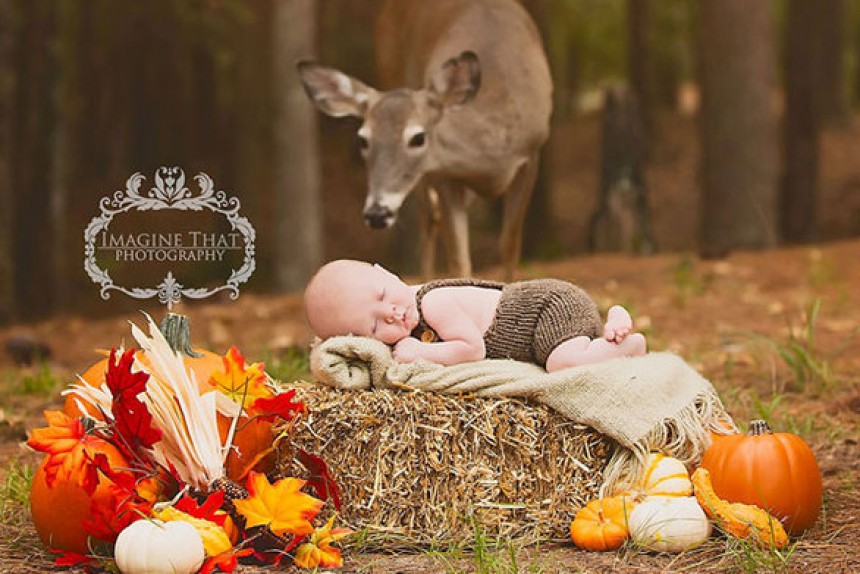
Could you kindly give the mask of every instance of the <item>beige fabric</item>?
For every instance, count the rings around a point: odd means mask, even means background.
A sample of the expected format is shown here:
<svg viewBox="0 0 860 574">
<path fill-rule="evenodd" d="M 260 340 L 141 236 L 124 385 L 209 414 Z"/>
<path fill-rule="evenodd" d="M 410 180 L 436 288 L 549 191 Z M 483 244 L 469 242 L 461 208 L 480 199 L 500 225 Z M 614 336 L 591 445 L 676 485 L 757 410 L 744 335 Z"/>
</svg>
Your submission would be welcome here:
<svg viewBox="0 0 860 574">
<path fill-rule="evenodd" d="M 608 495 L 637 477 L 648 451 L 661 451 L 689 463 L 697 462 L 710 442 L 710 431 L 725 432 L 735 429 L 713 386 L 677 355 L 665 352 L 651 353 L 641 357 L 621 358 L 550 373 L 534 364 L 509 360 L 485 360 L 446 366 L 426 362 L 400 363 L 394 361 L 388 346 L 376 340 L 360 337 L 334 337 L 316 344 L 311 353 L 311 369 L 319 382 L 342 389 L 392 388 L 415 389 L 453 394 L 472 393 L 482 396 L 526 397 L 551 407 L 572 420 L 589 426 L 613 439 L 620 445 L 608 463 L 604 491 Z"/>
</svg>

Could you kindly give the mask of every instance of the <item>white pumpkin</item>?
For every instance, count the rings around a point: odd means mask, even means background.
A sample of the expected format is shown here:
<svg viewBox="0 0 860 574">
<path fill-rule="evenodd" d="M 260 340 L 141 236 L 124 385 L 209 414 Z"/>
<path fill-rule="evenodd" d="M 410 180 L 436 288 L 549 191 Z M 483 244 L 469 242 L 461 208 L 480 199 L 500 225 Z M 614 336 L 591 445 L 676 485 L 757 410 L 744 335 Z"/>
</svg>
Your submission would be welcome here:
<svg viewBox="0 0 860 574">
<path fill-rule="evenodd" d="M 674 497 L 650 496 L 636 506 L 632 511 L 629 518 L 629 531 L 634 542 L 648 549 L 663 552 L 681 552 L 704 542 L 711 534 L 711 524 L 695 497 Z"/>
<path fill-rule="evenodd" d="M 685 466 L 680 460 L 658 453 L 650 453 L 646 461 L 643 472 L 638 483 L 630 493 L 637 501 L 650 496 L 663 496 L 688 497 L 692 495 L 692 483 L 688 472 Z"/>
<path fill-rule="evenodd" d="M 155 519 L 136 521 L 123 530 L 118 536 L 115 546 L 115 560 L 118 568 L 124 574 L 192 574 L 198 571 L 202 564 L 205 556 L 202 538 L 192 525 L 186 522 L 175 521 L 166 523 Z"/>
</svg>

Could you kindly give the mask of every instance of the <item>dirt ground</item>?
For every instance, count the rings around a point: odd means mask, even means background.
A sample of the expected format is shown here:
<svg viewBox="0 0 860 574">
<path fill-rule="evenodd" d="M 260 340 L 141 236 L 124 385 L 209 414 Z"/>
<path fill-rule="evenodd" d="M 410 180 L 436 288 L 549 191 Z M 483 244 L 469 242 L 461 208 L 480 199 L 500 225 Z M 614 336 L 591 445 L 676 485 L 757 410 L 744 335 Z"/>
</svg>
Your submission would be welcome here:
<svg viewBox="0 0 860 574">
<path fill-rule="evenodd" d="M 607 554 L 586 553 L 565 542 L 518 550 L 517 565 L 521 571 L 555 572 L 773 571 L 778 572 L 860 572 L 860 466 L 858 448 L 860 428 L 860 239 L 766 252 L 737 253 L 721 261 L 700 261 L 686 254 L 669 253 L 646 257 L 615 255 L 586 256 L 523 267 L 520 276 L 554 276 L 574 281 L 589 290 L 604 308 L 615 302 L 627 305 L 648 337 L 651 350 L 671 350 L 681 355 L 714 383 L 737 422 L 743 425 L 751 418 L 767 417 L 776 429 L 797 431 L 812 445 L 825 479 L 825 508 L 817 525 L 799 540 L 786 563 L 760 557 L 748 558 L 720 537 L 682 557 L 650 555 L 631 550 Z M 243 294 L 236 303 L 210 302 L 177 308 L 191 318 L 196 344 L 220 351 L 235 343 L 251 358 L 277 355 L 290 347 L 307 345 L 310 336 L 302 317 L 298 295 L 272 296 Z M 50 365 L 55 377 L 65 384 L 97 358 L 94 349 L 104 349 L 130 338 L 128 321 L 142 322 L 142 316 L 126 315 L 96 320 L 73 316 L 0 330 L 0 342 L 25 334 L 47 344 L 52 351 Z M 19 446 L 26 430 L 41 424 L 41 410 L 59 405 L 58 391 L 3 396 L 0 424 L 0 473 L 4 478 L 11 461 L 33 461 Z M 470 554 L 358 554 L 348 551 L 344 572 L 454 572 L 483 571 Z M 26 522 L 4 524 L 3 538 L 15 537 L 15 544 L 5 544 L 0 570 L 7 572 L 41 572 L 50 569 L 44 555 L 37 553 L 33 531 Z M 811 373 L 804 383 L 778 352 L 789 348 L 793 340 L 804 347 Z M 5 353 L 0 359 L 0 371 L 7 380 L 32 375 L 32 369 L 16 367 Z M 809 315 L 814 302 L 820 303 L 818 314 Z M 490 268 L 483 275 L 498 276 L 499 270 Z M 164 311 L 151 309 L 157 319 Z"/>
</svg>

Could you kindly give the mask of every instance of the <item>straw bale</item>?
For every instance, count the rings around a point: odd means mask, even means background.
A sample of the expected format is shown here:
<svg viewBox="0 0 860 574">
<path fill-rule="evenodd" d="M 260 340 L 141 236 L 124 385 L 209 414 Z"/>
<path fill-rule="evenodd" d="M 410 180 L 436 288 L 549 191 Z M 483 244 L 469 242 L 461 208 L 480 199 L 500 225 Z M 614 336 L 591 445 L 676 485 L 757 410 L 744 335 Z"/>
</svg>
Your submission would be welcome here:
<svg viewBox="0 0 860 574">
<path fill-rule="evenodd" d="M 568 538 L 569 525 L 577 509 L 597 495 L 610 445 L 607 439 L 587 427 L 575 424 L 545 407 L 512 399 L 494 399 L 410 391 L 342 391 L 309 384 L 298 389 L 310 412 L 297 429 L 293 444 L 325 459 L 343 492 L 343 505 L 339 521 L 356 531 L 365 533 L 365 543 L 391 546 L 422 546 L 434 544 L 467 544 L 474 539 L 477 524 L 488 538 L 516 539 L 528 542 Z M 282 452 L 281 474 L 293 474 L 290 452 Z"/>
</svg>

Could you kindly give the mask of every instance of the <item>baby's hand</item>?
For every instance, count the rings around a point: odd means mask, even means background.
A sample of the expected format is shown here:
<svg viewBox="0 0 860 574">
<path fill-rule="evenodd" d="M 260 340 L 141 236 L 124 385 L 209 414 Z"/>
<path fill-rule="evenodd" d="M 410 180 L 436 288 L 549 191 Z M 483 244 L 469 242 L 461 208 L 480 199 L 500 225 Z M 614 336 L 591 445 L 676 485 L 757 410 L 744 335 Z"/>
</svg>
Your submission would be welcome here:
<svg viewBox="0 0 860 574">
<path fill-rule="evenodd" d="M 393 354 L 394 358 L 399 362 L 414 362 L 418 357 L 418 351 L 422 343 L 417 339 L 413 337 L 407 337 L 397 342 L 394 347 Z"/>
</svg>

